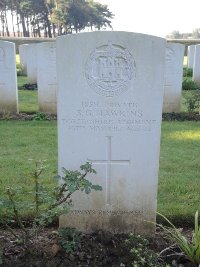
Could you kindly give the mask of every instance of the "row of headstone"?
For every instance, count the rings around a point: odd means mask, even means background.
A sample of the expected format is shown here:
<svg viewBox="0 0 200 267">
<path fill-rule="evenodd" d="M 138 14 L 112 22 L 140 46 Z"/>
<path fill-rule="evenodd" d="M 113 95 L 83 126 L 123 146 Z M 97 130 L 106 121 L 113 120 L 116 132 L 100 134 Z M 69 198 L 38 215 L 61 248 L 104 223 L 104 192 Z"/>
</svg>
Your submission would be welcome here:
<svg viewBox="0 0 200 267">
<path fill-rule="evenodd" d="M 19 48 L 20 59 L 24 69 L 24 73 L 27 74 L 30 83 L 37 83 L 38 91 L 38 97 L 39 111 L 44 112 L 56 114 L 57 112 L 57 102 L 56 95 L 57 89 L 56 66 L 56 46 L 55 42 L 45 42 L 37 44 L 28 44 L 20 45 Z"/>
<path fill-rule="evenodd" d="M 180 73 L 178 59 L 182 54 L 182 47 L 167 45 L 166 51 L 166 39 L 136 33 L 118 32 L 94 32 L 58 37 L 57 42 L 57 60 L 53 56 L 56 49 L 52 46 L 47 48 L 47 44 L 38 44 L 36 52 L 28 52 L 24 58 L 28 74 L 29 57 L 34 54 L 37 59 L 37 82 L 41 83 L 41 88 L 45 88 L 46 84 L 55 85 L 55 70 L 52 66 L 57 61 L 58 104 L 58 155 L 59 173 L 62 177 L 62 168 L 76 170 L 83 164 L 88 161 L 93 164 L 98 174 L 92 174 L 86 177 L 95 184 L 101 185 L 103 190 L 86 195 L 82 192 L 75 193 L 73 197 L 73 206 L 68 215 L 63 215 L 60 219 L 60 226 L 77 228 L 84 231 L 93 231 L 99 229 L 108 230 L 115 233 L 125 232 L 142 233 L 149 235 L 154 234 L 155 226 L 159 159 L 160 139 L 164 88 L 173 87 L 174 82 Z M 11 61 L 10 55 L 13 53 L 12 60 L 13 69 L 15 69 L 15 57 L 14 52 L 7 54 L 2 47 L 0 54 L 2 59 Z M 51 87 L 47 88 L 45 95 L 46 100 Z M 165 70 L 166 59 L 168 64 Z M 10 70 L 8 67 L 10 80 Z"/>
<path fill-rule="evenodd" d="M 189 46 L 188 47 L 188 68 L 192 68 L 193 70 L 193 81 L 198 82 L 200 82 L 200 45 L 191 45 Z"/>
<path fill-rule="evenodd" d="M 28 76 L 30 83 L 38 83 L 38 92 L 39 110 L 48 113 L 57 113 L 57 104 L 56 94 L 57 90 L 56 69 L 56 44 L 53 42 L 44 42 L 46 43 L 34 44 L 27 44 L 19 46 L 20 58 L 22 64 L 24 68 L 24 71 Z M 184 46 L 180 44 L 176 44 L 168 43 L 166 50 L 166 59 L 165 82 L 164 91 L 163 112 L 180 112 L 181 87 L 182 81 L 182 68 L 183 60 Z M 0 91 L 2 95 L 1 100 L 6 103 L 1 103 L 1 110 L 5 109 L 14 112 L 18 111 L 16 84 L 16 74 L 14 80 L 14 86 L 15 90 L 11 89 L 10 84 L 12 80 L 8 79 L 8 86 L 13 93 L 14 97 L 9 92 L 3 84 L 5 84 L 6 75 L 4 75 L 4 83 L 2 78 L 1 86 L 5 89 Z M 8 63 L 9 61 L 9 66 L 13 66 L 11 70 L 15 72 L 15 67 L 14 56 L 12 56 L 12 61 L 10 60 L 4 55 Z M 6 98 L 4 91 L 10 96 Z M 4 54 L 5 47 L 0 54 Z M 8 46 L 8 41 L 4 45 Z M 12 73 L 9 70 L 8 73 Z M 9 53 L 10 57 L 11 53 Z M 2 58 L 1 61 L 3 63 Z"/>
<path fill-rule="evenodd" d="M 19 46 L 20 56 L 20 60 L 22 64 L 24 69 L 24 73 L 27 74 L 30 83 L 38 83 L 38 94 L 39 110 L 44 112 L 57 114 L 57 104 L 56 95 L 57 89 L 56 66 L 56 48 L 55 43 L 51 42 L 46 42 L 38 44 L 23 45 Z M 9 112 L 18 113 L 18 97 L 17 82 L 16 65 L 15 44 L 10 42 L 0 41 L 0 112 Z"/>
</svg>

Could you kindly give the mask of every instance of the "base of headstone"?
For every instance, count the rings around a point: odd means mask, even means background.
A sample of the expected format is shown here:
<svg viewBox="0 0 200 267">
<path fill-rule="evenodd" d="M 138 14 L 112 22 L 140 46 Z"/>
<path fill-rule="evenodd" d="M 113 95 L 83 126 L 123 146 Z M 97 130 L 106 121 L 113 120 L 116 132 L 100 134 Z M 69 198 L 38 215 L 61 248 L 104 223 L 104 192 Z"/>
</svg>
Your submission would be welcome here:
<svg viewBox="0 0 200 267">
<path fill-rule="evenodd" d="M 174 98 L 174 102 L 167 102 L 167 101 L 163 103 L 163 113 L 180 113 L 181 109 L 180 107 L 181 105 L 179 99 L 177 99 L 177 102 Z"/>
<path fill-rule="evenodd" d="M 146 216 L 143 213 L 142 220 L 140 214 L 136 212 L 129 212 L 121 211 L 123 212 L 93 211 L 71 211 L 66 215 L 61 215 L 59 219 L 59 228 L 75 228 L 80 231 L 89 233 L 94 232 L 100 230 L 108 231 L 114 234 L 121 233 L 129 233 L 140 234 L 148 236 L 153 236 L 155 233 L 155 223 L 151 223 L 155 221 L 155 214 L 146 214 Z M 148 218 L 146 221 L 144 217 Z"/>
</svg>

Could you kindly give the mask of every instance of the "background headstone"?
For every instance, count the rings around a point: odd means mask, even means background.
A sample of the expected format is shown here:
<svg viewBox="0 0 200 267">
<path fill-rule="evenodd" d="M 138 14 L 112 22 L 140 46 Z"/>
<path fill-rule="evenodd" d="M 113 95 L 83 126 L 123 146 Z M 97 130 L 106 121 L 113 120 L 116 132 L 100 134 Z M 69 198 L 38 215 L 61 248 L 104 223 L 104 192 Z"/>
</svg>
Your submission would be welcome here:
<svg viewBox="0 0 200 267">
<path fill-rule="evenodd" d="M 3 112 L 5 111 L 10 112 L 14 112 L 14 113 L 18 112 L 18 97 L 17 82 L 16 65 L 15 44 L 10 42 L 4 41 L 0 41 L 0 111 Z"/>
<path fill-rule="evenodd" d="M 187 58 L 188 64 L 188 68 L 192 68 L 193 70 L 194 59 L 195 49 L 195 45 L 190 45 L 189 47 L 188 45 Z"/>
<path fill-rule="evenodd" d="M 35 44 L 28 44 L 27 49 L 27 75 L 29 79 L 29 82 L 35 84 L 33 83 L 37 83 L 37 43 L 33 43 Z"/>
<path fill-rule="evenodd" d="M 165 54 L 166 41 L 161 38 L 141 34 L 122 32 L 94 32 L 58 37 L 57 42 L 58 106 L 58 153 L 59 171 L 62 175 L 62 167 L 76 171 L 85 162 L 90 161 L 98 174 L 87 177 L 94 183 L 103 186 L 103 192 L 93 192 L 88 195 L 81 192 L 76 193 L 73 198 L 74 206 L 68 215 L 60 216 L 60 227 L 75 227 L 84 231 L 92 231 L 98 229 L 108 230 L 112 232 L 132 232 L 150 234 L 154 234 L 155 226 L 147 221 L 155 222 L 156 212 L 157 186 L 159 159 L 160 133 L 163 97 Z"/>
<path fill-rule="evenodd" d="M 24 45 L 19 45 L 19 50 L 20 60 L 21 65 L 22 63 L 23 68 L 23 72 L 26 76 L 27 74 L 27 58 L 28 44 L 22 44 Z"/>
<path fill-rule="evenodd" d="M 180 112 L 181 98 L 182 89 L 183 69 L 184 52 L 185 46 L 181 44 L 173 43 L 167 43 L 166 50 L 166 60 L 165 81 L 164 93 L 163 106 L 163 112 L 165 113 L 176 112 L 176 113 Z"/>
<path fill-rule="evenodd" d="M 193 81 L 198 82 L 200 82 L 200 45 L 196 45 L 195 48 L 194 60 L 193 71 Z"/>
<path fill-rule="evenodd" d="M 56 46 L 55 42 L 45 42 L 37 45 L 37 76 L 38 94 L 39 110 L 43 112 L 51 113 L 56 114 L 57 112 L 56 98 L 57 88 L 56 65 Z"/>
</svg>

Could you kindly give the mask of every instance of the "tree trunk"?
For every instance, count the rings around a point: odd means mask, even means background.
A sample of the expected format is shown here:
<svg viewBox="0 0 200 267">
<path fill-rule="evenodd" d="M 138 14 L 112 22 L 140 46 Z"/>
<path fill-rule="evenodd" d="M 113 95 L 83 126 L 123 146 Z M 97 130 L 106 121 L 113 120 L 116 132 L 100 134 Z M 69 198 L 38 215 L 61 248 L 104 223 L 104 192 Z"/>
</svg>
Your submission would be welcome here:
<svg viewBox="0 0 200 267">
<path fill-rule="evenodd" d="M 30 23 L 29 25 L 29 19 L 30 18 L 26 17 L 26 25 L 27 33 L 27 37 L 30 37 L 30 32 L 29 27 Z"/>
<path fill-rule="evenodd" d="M 18 37 L 20 37 L 20 33 L 19 20 L 19 15 L 17 13 L 17 31 Z"/>
<path fill-rule="evenodd" d="M 38 37 L 41 37 L 40 26 L 39 25 L 39 21 L 37 19 L 37 29 Z"/>
<path fill-rule="evenodd" d="M 50 22 L 48 18 L 48 14 L 44 14 L 46 15 L 44 16 L 47 28 L 48 37 L 51 38 L 52 38 L 51 26 Z"/>
<path fill-rule="evenodd" d="M 57 37 L 56 34 L 56 30 L 55 32 L 56 28 L 55 24 L 52 23 L 53 33 L 53 37 L 56 38 Z"/>
<path fill-rule="evenodd" d="M 23 33 L 23 37 L 28 37 L 28 34 L 26 29 L 25 20 L 24 14 L 20 13 L 21 20 Z"/>
<path fill-rule="evenodd" d="M 12 25 L 13 33 L 14 37 L 15 37 L 15 33 L 14 20 L 13 9 L 11 9 Z"/>
<path fill-rule="evenodd" d="M 5 21 L 6 33 L 9 38 L 10 36 L 10 35 L 8 27 L 7 17 L 7 13 L 5 10 Z"/>
</svg>

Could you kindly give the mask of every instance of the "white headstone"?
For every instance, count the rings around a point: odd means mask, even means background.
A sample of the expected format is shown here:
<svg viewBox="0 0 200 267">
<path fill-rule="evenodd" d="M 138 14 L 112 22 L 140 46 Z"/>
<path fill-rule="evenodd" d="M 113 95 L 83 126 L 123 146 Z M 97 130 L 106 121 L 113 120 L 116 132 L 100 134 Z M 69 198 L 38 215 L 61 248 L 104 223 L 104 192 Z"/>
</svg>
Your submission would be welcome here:
<svg viewBox="0 0 200 267">
<path fill-rule="evenodd" d="M 28 44 L 21 44 L 23 45 L 19 45 L 19 50 L 20 60 L 21 65 L 22 63 L 23 68 L 23 72 L 26 76 L 27 74 L 27 58 Z"/>
<path fill-rule="evenodd" d="M 154 233 L 155 226 L 146 221 L 155 222 L 159 157 L 160 135 L 164 80 L 165 43 L 164 39 L 136 33 L 118 32 L 94 32 L 67 36 L 57 37 L 58 113 L 58 150 L 59 172 L 62 173 L 62 167 L 76 171 L 80 166 L 88 161 L 92 163 L 98 174 L 87 176 L 94 183 L 102 186 L 103 192 L 93 192 L 88 195 L 81 192 L 76 193 L 73 198 L 74 204 L 73 208 L 68 215 L 60 216 L 60 226 L 75 227 L 84 231 L 92 231 L 98 229 L 108 230 L 112 232 L 134 232 L 150 234 Z"/>
<path fill-rule="evenodd" d="M 18 97 L 17 82 L 16 65 L 16 61 L 15 44 L 10 42 L 4 41 L 0 41 L 0 111 L 17 112 L 18 112 Z"/>
<path fill-rule="evenodd" d="M 198 82 L 200 82 L 200 45 L 196 45 L 195 48 L 194 62 L 193 69 L 193 81 Z"/>
<path fill-rule="evenodd" d="M 57 87 L 56 66 L 56 46 L 55 42 L 44 42 L 37 45 L 37 78 L 38 92 L 39 110 L 43 112 L 51 113 L 55 114 L 57 113 L 56 96 Z"/>
<path fill-rule="evenodd" d="M 181 44 L 173 43 L 167 43 L 166 50 L 166 61 L 165 82 L 164 92 L 163 107 L 163 112 L 165 113 L 176 112 L 180 112 L 181 97 L 182 91 L 183 68 L 184 52 L 185 46 Z"/>
<path fill-rule="evenodd" d="M 27 74 L 30 83 L 37 83 L 37 44 L 35 43 L 33 44 L 28 44 L 27 51 Z"/>
<path fill-rule="evenodd" d="M 191 45 L 189 46 L 188 47 L 187 57 L 188 63 L 188 68 L 193 68 L 194 60 L 195 49 L 195 45 Z"/>
</svg>

